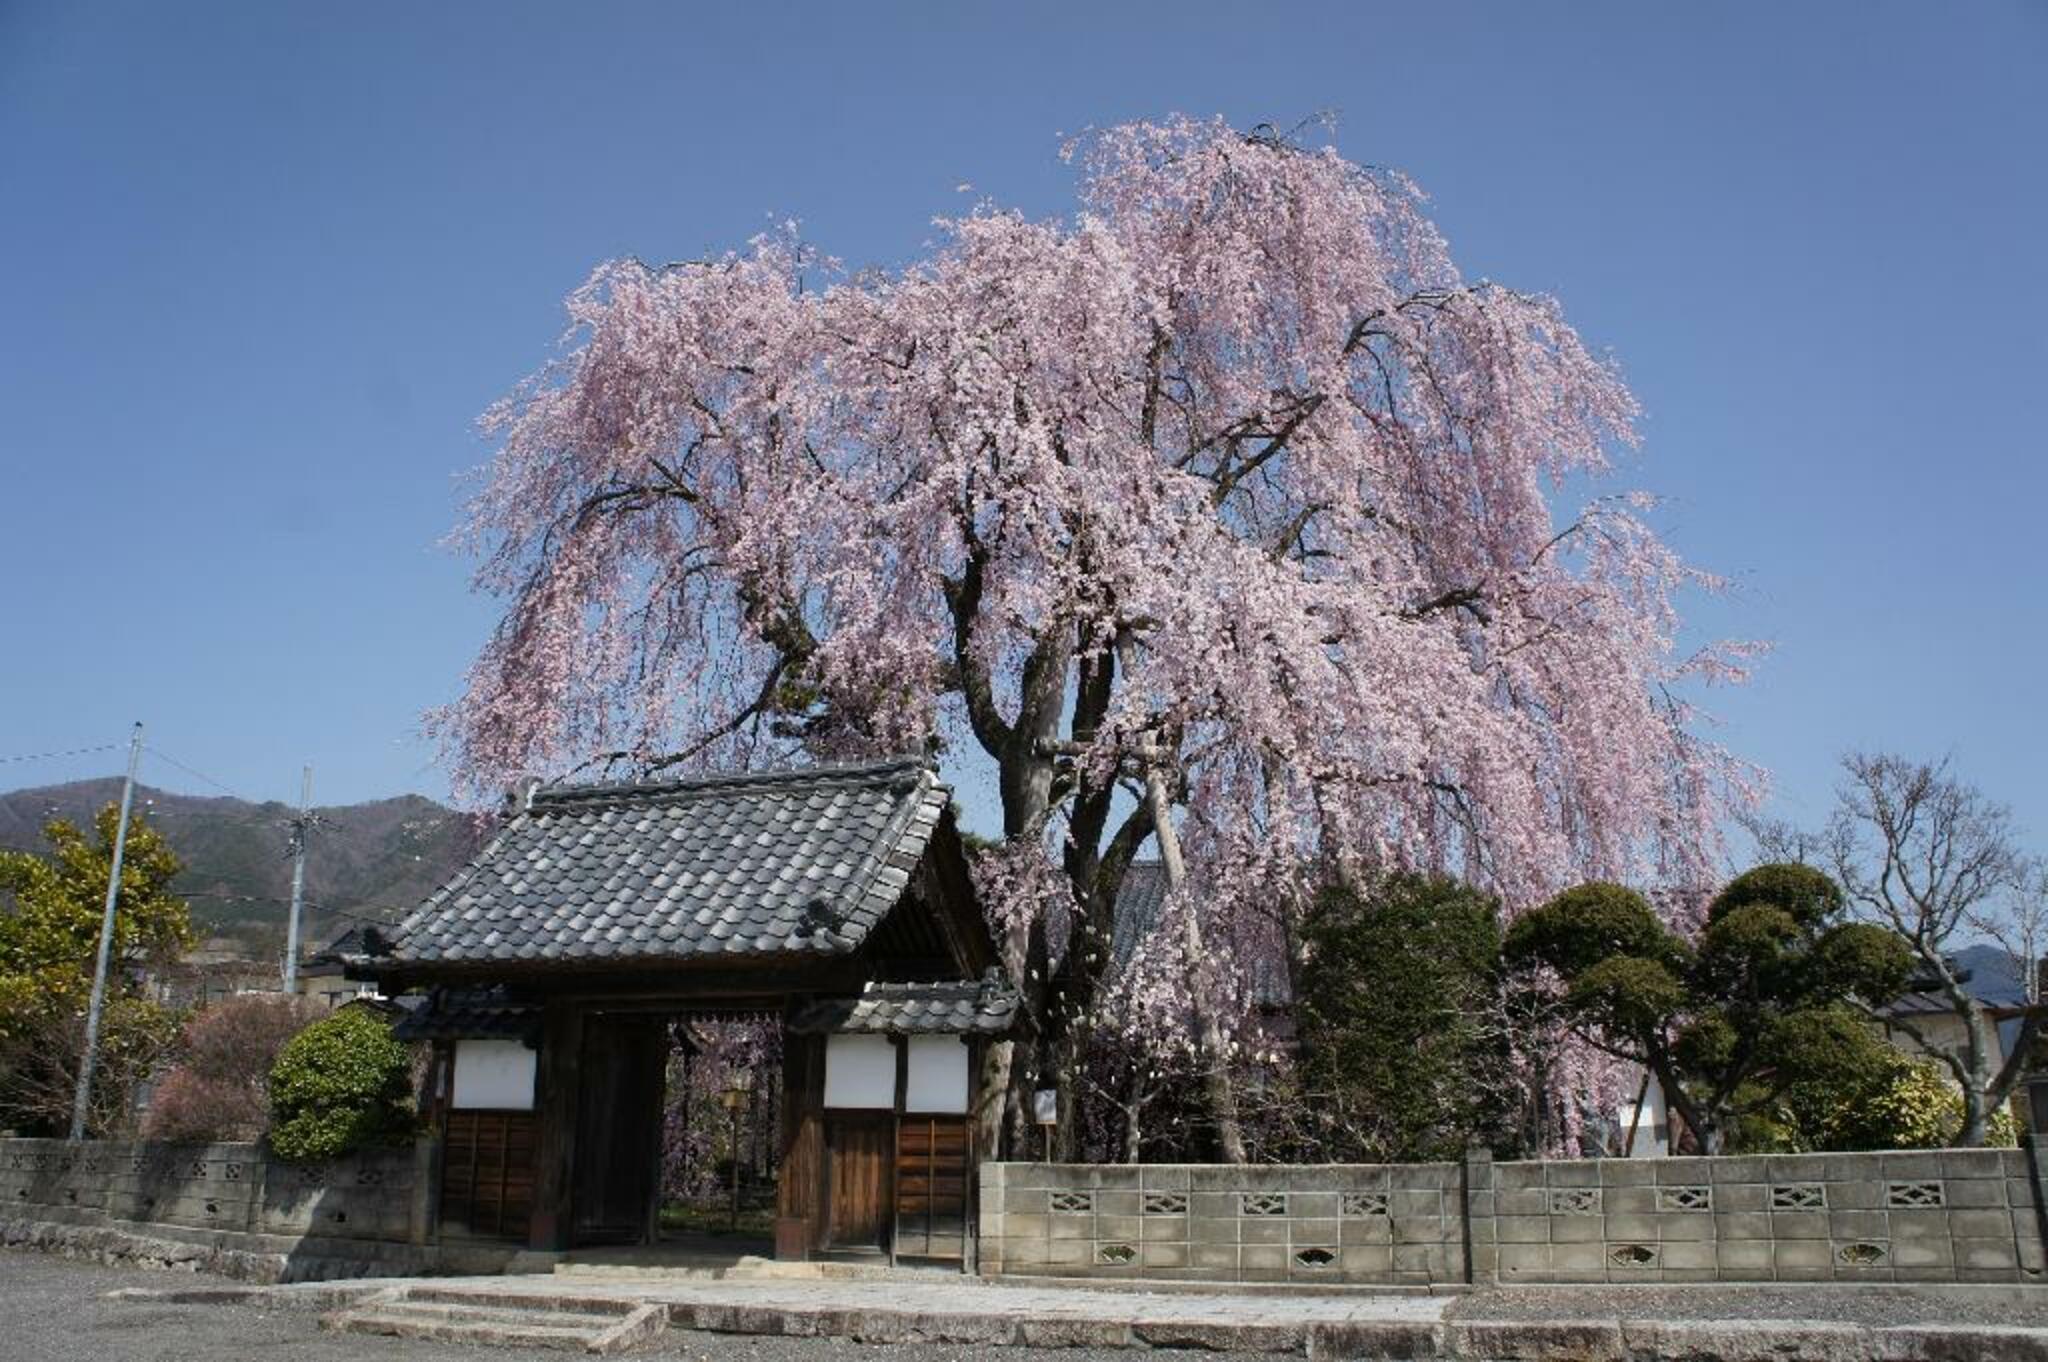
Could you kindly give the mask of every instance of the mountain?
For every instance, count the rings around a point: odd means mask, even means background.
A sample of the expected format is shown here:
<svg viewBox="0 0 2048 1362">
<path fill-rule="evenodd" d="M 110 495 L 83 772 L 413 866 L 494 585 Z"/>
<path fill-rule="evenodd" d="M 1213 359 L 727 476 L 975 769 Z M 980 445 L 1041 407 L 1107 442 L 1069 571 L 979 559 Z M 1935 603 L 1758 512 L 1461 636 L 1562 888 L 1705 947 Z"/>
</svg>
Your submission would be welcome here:
<svg viewBox="0 0 2048 1362">
<path fill-rule="evenodd" d="M 303 943 L 311 951 L 360 921 L 389 922 L 415 905 L 475 851 L 482 829 L 476 820 L 421 796 L 409 795 L 373 802 L 315 809 L 319 821 L 308 845 Z M 276 954 L 285 936 L 291 873 L 286 826 L 296 810 L 280 802 L 253 803 L 230 797 L 193 796 L 138 784 L 134 807 L 162 833 L 187 866 L 177 882 L 203 931 L 240 939 L 259 955 Z M 107 778 L 0 793 L 0 848 L 45 851 L 40 828 L 53 815 L 83 824 L 96 810 L 119 800 L 121 781 Z"/>
<path fill-rule="evenodd" d="M 1995 1004 L 2017 1004 L 2025 1001 L 2025 989 L 2012 956 L 2003 948 L 1986 944 L 1966 946 L 1951 955 L 1954 963 L 1971 974 L 1966 986 L 1971 995 L 1985 1002 Z"/>
</svg>

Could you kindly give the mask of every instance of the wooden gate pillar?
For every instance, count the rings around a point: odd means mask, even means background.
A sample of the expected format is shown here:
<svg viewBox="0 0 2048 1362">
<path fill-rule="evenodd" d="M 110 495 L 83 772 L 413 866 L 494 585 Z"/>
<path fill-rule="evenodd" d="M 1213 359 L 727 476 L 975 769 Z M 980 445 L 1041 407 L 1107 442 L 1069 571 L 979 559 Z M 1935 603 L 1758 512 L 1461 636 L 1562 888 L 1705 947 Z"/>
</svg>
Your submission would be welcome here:
<svg viewBox="0 0 2048 1362">
<path fill-rule="evenodd" d="M 778 1162 L 775 1254 L 778 1259 L 805 1260 L 822 1237 L 825 1160 L 822 1121 L 824 1042 L 821 1036 L 784 1034 L 782 1148 Z"/>
<path fill-rule="evenodd" d="M 536 1104 L 537 1112 L 534 1201 L 530 1223 L 529 1248 L 544 1251 L 563 1251 L 570 1247 L 572 1189 L 584 1015 L 580 1004 L 551 998 L 544 1004 L 542 1037 L 537 1066 Z"/>
</svg>

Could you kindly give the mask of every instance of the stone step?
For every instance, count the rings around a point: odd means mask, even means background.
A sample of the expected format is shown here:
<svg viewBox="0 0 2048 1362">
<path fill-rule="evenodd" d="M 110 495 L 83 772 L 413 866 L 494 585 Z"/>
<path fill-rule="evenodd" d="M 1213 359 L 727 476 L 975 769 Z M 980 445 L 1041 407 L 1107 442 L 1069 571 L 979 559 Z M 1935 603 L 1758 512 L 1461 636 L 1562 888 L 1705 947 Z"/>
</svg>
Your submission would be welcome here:
<svg viewBox="0 0 2048 1362">
<path fill-rule="evenodd" d="M 561 1299 L 540 1295 L 459 1292 L 432 1288 L 410 1288 L 398 1293 L 385 1293 L 323 1317 L 322 1326 L 340 1332 L 376 1334 L 435 1341 L 504 1346 L 524 1346 L 602 1354 L 618 1353 L 667 1331 L 667 1308 L 630 1301 Z"/>
<path fill-rule="evenodd" d="M 337 1332 L 383 1335 L 440 1342 L 470 1343 L 499 1346 L 527 1346 L 580 1352 L 589 1350 L 598 1333 L 587 1325 L 568 1327 L 526 1323 L 506 1323 L 481 1319 L 454 1319 L 433 1317 L 395 1305 L 347 1311 L 323 1321 L 325 1326 Z"/>
<path fill-rule="evenodd" d="M 423 1285 L 407 1285 L 399 1298 L 408 1303 L 536 1310 L 599 1317 L 618 1317 L 630 1314 L 639 1308 L 640 1302 L 630 1299 L 606 1296 L 575 1296 L 550 1292 L 521 1291 L 516 1289 L 485 1289 Z"/>
</svg>

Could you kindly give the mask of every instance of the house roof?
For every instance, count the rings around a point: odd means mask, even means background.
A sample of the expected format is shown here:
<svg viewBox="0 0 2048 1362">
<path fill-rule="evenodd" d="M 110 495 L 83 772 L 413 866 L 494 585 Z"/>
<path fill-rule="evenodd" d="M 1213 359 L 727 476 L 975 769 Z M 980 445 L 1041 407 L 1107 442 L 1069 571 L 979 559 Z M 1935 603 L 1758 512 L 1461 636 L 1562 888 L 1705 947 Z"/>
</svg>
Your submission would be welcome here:
<svg viewBox="0 0 2048 1362">
<path fill-rule="evenodd" d="M 370 962 L 376 969 L 411 966 L 483 966 L 535 962 L 591 964 L 670 963 L 791 955 L 832 956 L 851 953 L 898 899 L 948 806 L 951 791 L 921 759 L 644 783 L 544 787 L 535 791 L 467 866 L 394 929 Z"/>
<path fill-rule="evenodd" d="M 857 998 L 823 1000 L 810 1004 L 791 1019 L 788 1029 L 794 1033 L 941 1034 L 1005 1034 L 1016 1021 L 1021 998 L 1016 989 L 992 970 L 979 981 L 868 984 Z"/>
<path fill-rule="evenodd" d="M 1164 866 L 1158 861 L 1134 861 L 1128 865 L 1115 902 L 1112 926 L 1112 971 L 1128 968 L 1144 941 L 1158 929 L 1169 888 Z M 1292 987 L 1285 968 L 1279 961 L 1260 955 L 1247 961 L 1249 997 L 1259 1006 L 1273 1009 L 1284 1008 L 1292 1004 Z"/>
</svg>

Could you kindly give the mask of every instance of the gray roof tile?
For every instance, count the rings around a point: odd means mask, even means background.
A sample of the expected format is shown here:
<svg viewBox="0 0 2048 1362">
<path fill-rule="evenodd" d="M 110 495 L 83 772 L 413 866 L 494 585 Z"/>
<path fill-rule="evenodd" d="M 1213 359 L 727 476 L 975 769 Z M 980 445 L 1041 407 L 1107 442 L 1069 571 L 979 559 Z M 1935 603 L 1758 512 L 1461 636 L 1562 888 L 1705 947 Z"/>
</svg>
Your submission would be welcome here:
<svg viewBox="0 0 2048 1362">
<path fill-rule="evenodd" d="M 500 960 L 623 961 L 757 953 L 841 954 L 854 950 L 899 897 L 948 803 L 950 791 L 920 759 L 648 783 L 543 788 L 491 838 L 474 860 L 394 929 L 380 965 L 461 965 Z"/>
<path fill-rule="evenodd" d="M 1015 988 L 993 971 L 981 980 L 931 983 L 876 983 L 867 985 L 858 997 L 821 1000 L 801 1009 L 788 1025 L 794 1033 L 965 1034 L 999 1035 L 1009 1032 L 1016 1020 L 1021 999 Z"/>
</svg>

